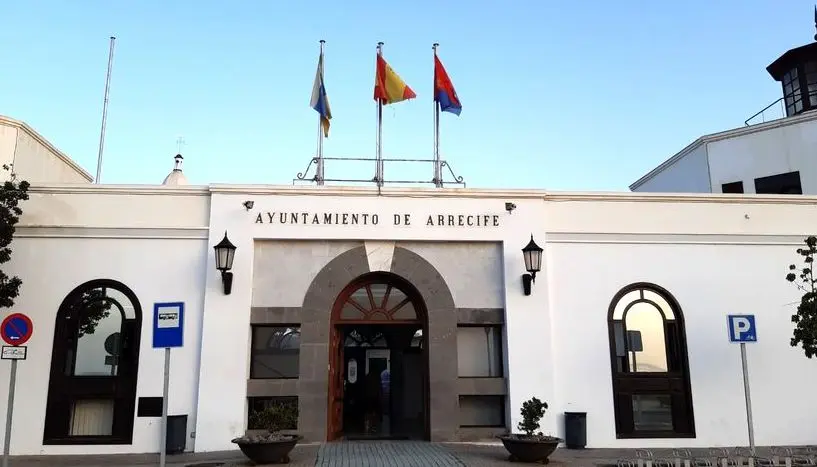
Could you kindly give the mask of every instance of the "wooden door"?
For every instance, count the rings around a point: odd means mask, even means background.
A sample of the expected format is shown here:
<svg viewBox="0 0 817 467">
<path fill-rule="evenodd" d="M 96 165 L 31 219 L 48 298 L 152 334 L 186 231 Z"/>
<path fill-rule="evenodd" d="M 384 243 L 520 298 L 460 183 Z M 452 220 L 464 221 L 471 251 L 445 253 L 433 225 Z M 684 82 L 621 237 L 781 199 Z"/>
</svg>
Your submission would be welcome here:
<svg viewBox="0 0 817 467">
<path fill-rule="evenodd" d="M 331 330 L 330 347 L 329 394 L 329 411 L 327 437 L 329 441 L 337 439 L 341 436 L 343 425 L 344 389 L 345 369 L 343 350 L 343 331 L 336 326 Z"/>
</svg>

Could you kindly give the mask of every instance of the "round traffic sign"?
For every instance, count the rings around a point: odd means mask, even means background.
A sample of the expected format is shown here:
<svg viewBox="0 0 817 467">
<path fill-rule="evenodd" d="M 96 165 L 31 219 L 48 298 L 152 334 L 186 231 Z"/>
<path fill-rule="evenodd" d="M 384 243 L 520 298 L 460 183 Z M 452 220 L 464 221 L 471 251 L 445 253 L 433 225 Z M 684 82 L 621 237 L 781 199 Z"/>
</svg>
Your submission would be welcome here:
<svg viewBox="0 0 817 467">
<path fill-rule="evenodd" d="M 120 334 L 119 332 L 115 332 L 109 335 L 108 335 L 104 342 L 104 348 L 106 352 L 110 355 L 117 355 L 119 350 L 119 346 Z"/>
<path fill-rule="evenodd" d="M 0 338 L 8 344 L 12 346 L 17 346 L 22 345 L 29 340 L 33 332 L 33 323 L 29 317 L 21 313 L 13 313 L 5 318 L 0 325 Z"/>
</svg>

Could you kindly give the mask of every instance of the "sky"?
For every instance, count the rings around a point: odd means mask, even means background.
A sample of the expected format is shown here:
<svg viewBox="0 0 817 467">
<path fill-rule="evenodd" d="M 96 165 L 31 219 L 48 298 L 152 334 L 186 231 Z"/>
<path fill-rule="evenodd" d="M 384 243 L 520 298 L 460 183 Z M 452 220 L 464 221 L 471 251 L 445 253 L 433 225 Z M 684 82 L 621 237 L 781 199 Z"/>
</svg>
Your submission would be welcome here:
<svg viewBox="0 0 817 467">
<path fill-rule="evenodd" d="M 184 171 L 190 183 L 291 184 L 316 153 L 319 116 L 309 105 L 321 39 L 325 40 L 325 82 L 333 115 L 325 157 L 374 158 L 376 147 L 376 104 L 373 98 L 376 44 L 382 40 L 384 58 L 418 96 L 383 108 L 383 158 L 433 158 L 433 42 L 440 43 L 438 52 L 464 107 L 459 117 L 443 112 L 440 121 L 441 155 L 470 188 L 522 188 L 577 191 L 628 191 L 628 185 L 702 135 L 744 126 L 745 120 L 781 96 L 780 86 L 764 68 L 786 50 L 814 41 L 813 3 L 801 0 L 569 1 L 544 0 L 415 2 L 212 0 L 85 0 L 81 2 L 30 0 L 2 3 L 0 35 L 0 114 L 24 121 L 92 174 L 96 174 L 110 35 L 115 41 L 101 181 L 107 184 L 160 183 L 173 166 L 179 136 L 183 138 Z M 372 179 L 374 162 L 326 161 L 326 178 Z M 385 162 L 384 178 L 431 181 L 432 165 Z"/>
</svg>

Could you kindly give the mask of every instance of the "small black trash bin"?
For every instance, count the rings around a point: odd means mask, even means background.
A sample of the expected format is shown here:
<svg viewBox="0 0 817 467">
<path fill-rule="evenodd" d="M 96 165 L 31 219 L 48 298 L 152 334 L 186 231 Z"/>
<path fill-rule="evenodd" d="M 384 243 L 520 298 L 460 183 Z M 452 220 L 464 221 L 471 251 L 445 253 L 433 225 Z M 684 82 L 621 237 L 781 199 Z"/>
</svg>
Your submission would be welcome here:
<svg viewBox="0 0 817 467">
<path fill-rule="evenodd" d="M 187 415 L 168 415 L 167 420 L 166 453 L 169 454 L 176 454 L 183 453 L 186 447 L 187 427 Z"/>
<path fill-rule="evenodd" d="M 583 449 L 586 445 L 586 412 L 565 412 L 565 444 L 568 449 Z"/>
</svg>

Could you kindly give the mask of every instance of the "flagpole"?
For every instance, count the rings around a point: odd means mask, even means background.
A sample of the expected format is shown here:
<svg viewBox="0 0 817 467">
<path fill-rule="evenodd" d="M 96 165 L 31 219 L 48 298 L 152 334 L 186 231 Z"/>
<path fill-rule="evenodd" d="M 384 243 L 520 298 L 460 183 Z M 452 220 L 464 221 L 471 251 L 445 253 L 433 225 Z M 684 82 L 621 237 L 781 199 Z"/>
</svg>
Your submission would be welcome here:
<svg viewBox="0 0 817 467">
<path fill-rule="evenodd" d="M 376 173 L 375 177 L 378 188 L 379 187 L 383 186 L 383 172 L 382 149 L 382 99 L 377 99 L 377 139 L 376 162 Z M 382 48 L 384 44 L 383 42 L 378 42 L 377 49 L 377 55 L 382 57 Z"/>
<path fill-rule="evenodd" d="M 437 188 L 442 187 L 442 173 L 440 161 L 439 140 L 440 140 L 439 131 L 440 111 L 438 103 L 435 95 L 433 99 L 434 109 L 434 178 L 433 180 Z M 432 47 L 434 56 L 436 62 L 437 53 L 438 43 L 434 43 Z M 435 63 L 434 81 L 432 90 L 436 89 L 436 63 Z"/>
<path fill-rule="evenodd" d="M 318 122 L 319 120 L 318 133 L 318 141 L 316 177 L 317 185 L 324 185 L 324 169 L 323 146 L 324 135 L 322 121 L 322 115 L 319 115 Z M 325 40 L 320 40 L 320 54 L 319 58 L 321 71 L 320 69 L 321 76 L 320 79 L 323 80 L 324 62 L 323 63 L 324 53 L 324 48 Z"/>
<path fill-rule="evenodd" d="M 111 35 L 110 40 L 109 55 L 103 103 L 103 109 L 102 120 L 99 144 L 96 174 L 94 181 L 94 183 L 99 184 L 102 170 L 104 143 L 106 127 L 107 112 L 109 97 L 110 82 L 114 48 L 115 37 Z"/>
</svg>

